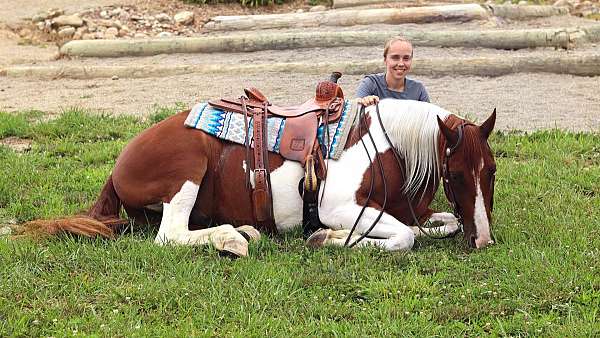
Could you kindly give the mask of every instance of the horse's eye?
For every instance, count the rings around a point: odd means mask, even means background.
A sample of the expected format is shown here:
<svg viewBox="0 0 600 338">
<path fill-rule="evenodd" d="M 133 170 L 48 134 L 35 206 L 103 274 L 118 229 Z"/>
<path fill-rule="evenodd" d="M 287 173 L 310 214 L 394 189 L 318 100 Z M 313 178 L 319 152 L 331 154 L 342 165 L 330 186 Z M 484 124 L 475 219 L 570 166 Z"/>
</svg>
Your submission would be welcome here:
<svg viewBox="0 0 600 338">
<path fill-rule="evenodd" d="M 496 167 L 494 166 L 495 167 L 491 167 L 489 170 L 489 174 L 493 176 L 496 174 Z"/>
<path fill-rule="evenodd" d="M 449 172 L 449 179 L 453 181 L 462 180 L 463 178 L 463 176 L 461 172 Z"/>
</svg>

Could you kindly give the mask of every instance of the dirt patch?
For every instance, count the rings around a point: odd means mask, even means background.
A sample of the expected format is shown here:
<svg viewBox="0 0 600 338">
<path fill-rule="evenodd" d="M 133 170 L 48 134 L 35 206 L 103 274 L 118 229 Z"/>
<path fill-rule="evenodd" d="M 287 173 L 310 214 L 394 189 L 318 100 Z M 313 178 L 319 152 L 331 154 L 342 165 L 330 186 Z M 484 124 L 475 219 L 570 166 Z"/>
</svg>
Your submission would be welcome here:
<svg viewBox="0 0 600 338">
<path fill-rule="evenodd" d="M 22 153 L 23 152 L 29 151 L 31 148 L 32 141 L 27 139 L 24 139 L 16 137 L 8 137 L 0 140 L 0 145 L 5 146 L 11 149 L 16 152 Z"/>
</svg>

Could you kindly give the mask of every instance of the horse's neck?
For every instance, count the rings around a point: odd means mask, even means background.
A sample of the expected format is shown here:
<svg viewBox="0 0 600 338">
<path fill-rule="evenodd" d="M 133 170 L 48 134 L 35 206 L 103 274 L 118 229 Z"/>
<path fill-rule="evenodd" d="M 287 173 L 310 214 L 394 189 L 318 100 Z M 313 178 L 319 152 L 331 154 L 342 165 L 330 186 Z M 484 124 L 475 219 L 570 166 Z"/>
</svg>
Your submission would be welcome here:
<svg viewBox="0 0 600 338">
<path fill-rule="evenodd" d="M 393 144 L 405 161 L 405 172 L 406 182 L 404 188 L 404 192 L 413 197 L 424 197 L 415 195 L 439 178 L 439 142 L 440 138 L 437 120 L 438 115 L 443 121 L 450 116 L 448 112 L 434 105 L 416 102 L 404 102 L 393 101 L 384 103 L 380 110 L 382 121 Z"/>
</svg>

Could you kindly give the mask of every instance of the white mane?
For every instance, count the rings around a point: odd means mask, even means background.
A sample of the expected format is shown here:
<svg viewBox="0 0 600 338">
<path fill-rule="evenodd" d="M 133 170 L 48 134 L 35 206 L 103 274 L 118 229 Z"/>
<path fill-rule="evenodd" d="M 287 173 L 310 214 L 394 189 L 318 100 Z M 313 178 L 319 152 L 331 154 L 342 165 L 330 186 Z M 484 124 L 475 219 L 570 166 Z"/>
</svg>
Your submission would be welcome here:
<svg viewBox="0 0 600 338">
<path fill-rule="evenodd" d="M 379 106 L 382 121 L 393 145 L 404 159 L 406 166 L 404 192 L 413 198 L 421 186 L 427 183 L 433 176 L 438 177 L 438 143 L 439 127 L 437 123 L 437 115 L 443 120 L 451 113 L 435 105 L 425 102 L 405 100 L 384 99 L 380 101 Z M 376 114 L 373 109 L 371 125 L 378 124 Z"/>
</svg>

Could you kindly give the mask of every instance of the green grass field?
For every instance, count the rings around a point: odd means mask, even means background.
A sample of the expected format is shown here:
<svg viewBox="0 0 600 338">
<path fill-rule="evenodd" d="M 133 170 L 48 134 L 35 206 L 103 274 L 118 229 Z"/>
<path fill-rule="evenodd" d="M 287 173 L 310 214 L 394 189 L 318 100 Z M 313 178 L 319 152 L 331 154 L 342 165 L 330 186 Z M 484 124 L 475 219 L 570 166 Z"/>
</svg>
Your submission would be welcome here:
<svg viewBox="0 0 600 338">
<path fill-rule="evenodd" d="M 93 240 L 64 236 L 38 241 L 0 237 L 0 336 L 181 336 L 358 336 L 403 336 L 424 337 L 495 336 L 600 337 L 600 134 L 571 134 L 555 130 L 526 134 L 495 133 L 491 138 L 498 165 L 493 230 L 498 243 L 482 251 L 468 251 L 461 237 L 443 241 L 419 240 L 411 252 L 383 252 L 375 248 L 356 250 L 333 248 L 314 250 L 305 247 L 299 232 L 251 244 L 249 257 L 236 260 L 221 257 L 210 247 L 158 247 L 151 242 L 157 229 L 131 228 L 116 240 Z M 31 150 L 21 153 L 0 145 L 0 224 L 69 215 L 89 207 L 99 192 L 121 148 L 139 131 L 174 112 L 165 108 L 144 121 L 131 117 L 96 116 L 73 110 L 47 122 L 41 112 L 0 113 L 0 140 L 12 136 L 32 140 Z M 435 201 L 437 208 L 449 210 L 444 200 Z"/>
</svg>

